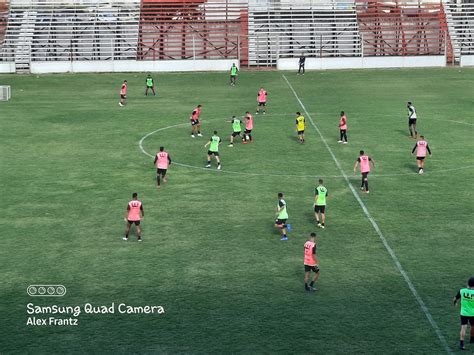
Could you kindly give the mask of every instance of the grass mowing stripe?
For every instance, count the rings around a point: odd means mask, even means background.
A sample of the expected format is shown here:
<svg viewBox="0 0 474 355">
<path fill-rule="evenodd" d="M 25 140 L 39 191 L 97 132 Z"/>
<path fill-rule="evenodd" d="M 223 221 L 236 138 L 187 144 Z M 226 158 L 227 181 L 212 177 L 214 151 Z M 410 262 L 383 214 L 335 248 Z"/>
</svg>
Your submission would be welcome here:
<svg viewBox="0 0 474 355">
<path fill-rule="evenodd" d="M 323 143 L 327 149 L 340 172 L 350 189 L 355 198 L 361 207 L 364 213 L 372 225 L 395 264 L 398 270 L 403 277 L 408 286 L 438 337 L 447 354 L 452 354 L 452 351 L 448 345 L 439 327 L 429 311 L 425 303 L 417 291 L 411 280 L 403 268 L 395 253 L 388 243 L 382 232 L 358 194 L 349 180 L 338 160 L 318 127 L 314 122 L 303 103 L 298 96 L 291 84 L 284 74 L 282 76 L 303 110 L 306 114 L 312 125 L 319 135 Z"/>
</svg>

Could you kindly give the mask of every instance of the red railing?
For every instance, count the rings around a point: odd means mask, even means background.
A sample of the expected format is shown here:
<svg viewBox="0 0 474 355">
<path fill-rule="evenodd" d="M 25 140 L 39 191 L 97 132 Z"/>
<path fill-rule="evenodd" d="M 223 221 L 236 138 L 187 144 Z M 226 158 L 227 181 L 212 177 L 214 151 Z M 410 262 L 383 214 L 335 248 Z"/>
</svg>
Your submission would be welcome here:
<svg viewBox="0 0 474 355">
<path fill-rule="evenodd" d="M 246 61 L 248 57 L 247 33 L 248 23 L 247 9 L 245 4 L 227 3 L 206 3 L 202 0 L 194 0 L 187 2 L 174 2 L 170 0 L 157 2 L 148 0 L 143 0 L 141 7 L 137 56 L 138 60 L 181 59 L 222 59 L 227 58 L 234 59 L 241 58 Z"/>
<path fill-rule="evenodd" d="M 444 12 L 441 4 L 417 4 L 401 2 L 384 3 L 377 1 L 361 1 L 357 0 L 356 5 L 359 29 L 363 39 L 364 56 L 383 56 L 398 55 L 402 56 L 419 55 L 443 55 L 447 47 L 447 27 Z"/>
<path fill-rule="evenodd" d="M 0 48 L 3 43 L 7 27 L 8 20 L 9 6 L 9 2 L 5 0 L 0 0 Z"/>
</svg>

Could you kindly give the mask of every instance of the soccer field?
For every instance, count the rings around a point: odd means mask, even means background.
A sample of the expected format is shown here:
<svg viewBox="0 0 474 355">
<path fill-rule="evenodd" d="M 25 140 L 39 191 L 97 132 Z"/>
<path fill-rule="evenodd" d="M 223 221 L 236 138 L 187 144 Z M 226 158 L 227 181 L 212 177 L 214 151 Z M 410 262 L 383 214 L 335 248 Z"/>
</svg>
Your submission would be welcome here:
<svg viewBox="0 0 474 355">
<path fill-rule="evenodd" d="M 444 354 L 458 351 L 459 309 L 452 306 L 452 298 L 474 273 L 473 210 L 473 183 L 474 69 L 380 70 L 307 72 L 306 76 L 277 72 L 241 71 L 236 88 L 228 85 L 228 73 L 154 74 L 158 96 L 144 96 L 146 74 L 110 74 L 25 76 L 1 75 L 1 85 L 12 85 L 12 101 L 0 103 L 1 137 L 2 245 L 0 249 L 1 319 L 0 352 L 58 353 L 63 352 L 112 353 L 270 353 L 363 354 Z M 257 91 L 262 85 L 268 92 L 267 115 L 254 115 L 254 143 L 228 148 L 231 115 L 243 116 L 246 110 L 255 113 Z M 434 156 L 426 159 L 425 174 L 418 176 L 415 157 L 410 153 L 416 141 L 408 138 L 406 101 L 412 101 L 418 110 L 418 131 L 426 137 Z M 321 269 L 317 293 L 304 292 L 303 245 L 311 231 L 317 232 L 318 257 Z M 133 231 L 129 240 L 123 241 L 125 207 L 135 191 L 144 205 L 143 243 L 138 243 Z M 319 178 L 323 178 L 329 193 L 325 230 L 314 227 L 313 196 Z M 293 230 L 284 242 L 273 225 L 278 191 L 284 193 Z M 173 160 L 166 185 L 158 191 L 152 157 L 163 144 Z M 369 177 L 370 195 L 360 193 L 360 174 L 352 171 L 361 148 L 377 161 Z M 223 170 L 205 169 L 208 138 L 215 129 L 224 141 L 220 148 Z M 30 297 L 26 291 L 29 285 L 65 285 L 68 293 L 63 297 Z M 81 314 L 29 314 L 27 304 L 38 306 L 80 306 Z M 189 114 L 197 104 L 202 104 L 203 138 L 190 138 Z M 163 306 L 164 314 L 120 314 L 118 304 L 134 306 Z M 77 318 L 77 325 L 27 325 L 28 318 Z M 306 143 L 299 145 L 295 130 L 295 112 L 300 110 L 306 119 Z M 339 111 L 344 110 L 348 117 L 348 145 L 339 144 Z M 118 107 L 118 94 L 122 80 L 128 80 L 129 89 L 126 107 Z M 114 303 L 114 313 L 86 314 L 84 304 L 110 307 Z"/>
</svg>

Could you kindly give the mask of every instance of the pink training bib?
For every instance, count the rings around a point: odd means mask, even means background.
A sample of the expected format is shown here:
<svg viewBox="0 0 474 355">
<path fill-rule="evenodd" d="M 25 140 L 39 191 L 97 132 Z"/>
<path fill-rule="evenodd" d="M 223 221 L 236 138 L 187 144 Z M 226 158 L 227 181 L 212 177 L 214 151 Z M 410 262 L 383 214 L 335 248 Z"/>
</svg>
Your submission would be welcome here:
<svg viewBox="0 0 474 355">
<path fill-rule="evenodd" d="M 426 141 L 422 140 L 421 140 L 417 142 L 417 154 L 416 152 L 417 157 L 425 157 L 427 152 L 427 145 L 428 145 Z"/>
<path fill-rule="evenodd" d="M 361 173 L 371 172 L 370 171 L 369 157 L 365 155 L 359 157 L 360 163 L 360 169 Z"/>
<path fill-rule="evenodd" d="M 163 151 L 164 152 L 160 152 L 155 156 L 157 156 L 156 167 L 160 169 L 168 169 L 169 163 L 168 157 L 168 153 Z"/>
<path fill-rule="evenodd" d="M 129 222 L 130 221 L 139 221 L 140 219 L 140 210 L 142 203 L 138 200 L 133 200 L 128 203 L 129 208 L 128 217 Z"/>
</svg>

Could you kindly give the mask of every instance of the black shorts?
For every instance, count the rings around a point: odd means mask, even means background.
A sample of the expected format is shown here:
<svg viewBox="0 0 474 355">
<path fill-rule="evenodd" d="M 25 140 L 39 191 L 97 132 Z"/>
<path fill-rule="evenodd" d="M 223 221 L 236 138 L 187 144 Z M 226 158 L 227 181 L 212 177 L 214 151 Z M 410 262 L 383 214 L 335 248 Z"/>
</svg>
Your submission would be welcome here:
<svg viewBox="0 0 474 355">
<path fill-rule="evenodd" d="M 258 106 L 266 106 L 266 102 L 258 102 Z"/>
<path fill-rule="evenodd" d="M 362 178 L 367 179 L 368 177 L 369 172 L 362 172 L 364 173 L 360 173 L 362 174 Z"/>
<path fill-rule="evenodd" d="M 415 159 L 422 161 L 426 158 L 424 157 L 418 157 Z"/>
<path fill-rule="evenodd" d="M 297 131 L 298 136 L 299 135 L 303 135 L 304 134 L 304 130 L 300 131 Z"/>
<path fill-rule="evenodd" d="M 219 152 L 214 152 L 209 150 L 208 153 L 209 156 L 213 155 L 217 157 L 218 155 L 219 157 Z"/>
<path fill-rule="evenodd" d="M 408 124 L 410 126 L 414 124 L 416 124 L 416 119 L 409 119 Z"/>
<path fill-rule="evenodd" d="M 472 326 L 470 327 L 474 327 L 474 317 L 460 315 L 461 325 L 467 325 L 468 323 Z"/>
<path fill-rule="evenodd" d="M 196 120 L 191 120 L 191 125 L 194 126 L 199 124 L 200 123 L 198 119 Z"/>
<path fill-rule="evenodd" d="M 157 174 L 162 176 L 165 177 L 167 170 L 168 169 L 165 169 L 157 168 Z"/>
<path fill-rule="evenodd" d="M 233 132 L 232 134 L 232 137 L 240 136 L 241 135 L 241 131 L 237 132 Z"/>
<path fill-rule="evenodd" d="M 320 270 L 318 265 L 312 266 L 308 265 L 304 265 L 305 272 L 309 272 L 312 271 L 316 273 L 319 273 Z"/>
<path fill-rule="evenodd" d="M 140 226 L 140 220 L 136 221 L 133 221 L 127 220 L 128 225 L 130 225 L 134 224 L 138 226 L 139 224 Z"/>
<path fill-rule="evenodd" d="M 324 206 L 315 205 L 314 208 L 314 212 L 317 213 L 325 213 L 325 207 L 327 206 L 323 205 Z"/>
<path fill-rule="evenodd" d="M 253 131 L 251 130 L 249 130 L 247 128 L 244 132 L 244 134 L 249 134 Z"/>
<path fill-rule="evenodd" d="M 120 95 L 121 100 L 122 99 L 126 99 L 126 95 Z"/>
<path fill-rule="evenodd" d="M 288 219 L 276 219 L 275 224 L 280 225 L 285 225 L 287 220 Z"/>
<path fill-rule="evenodd" d="M 148 84 L 147 87 L 147 88 L 151 89 L 154 88 L 154 85 L 149 86 Z"/>
</svg>

